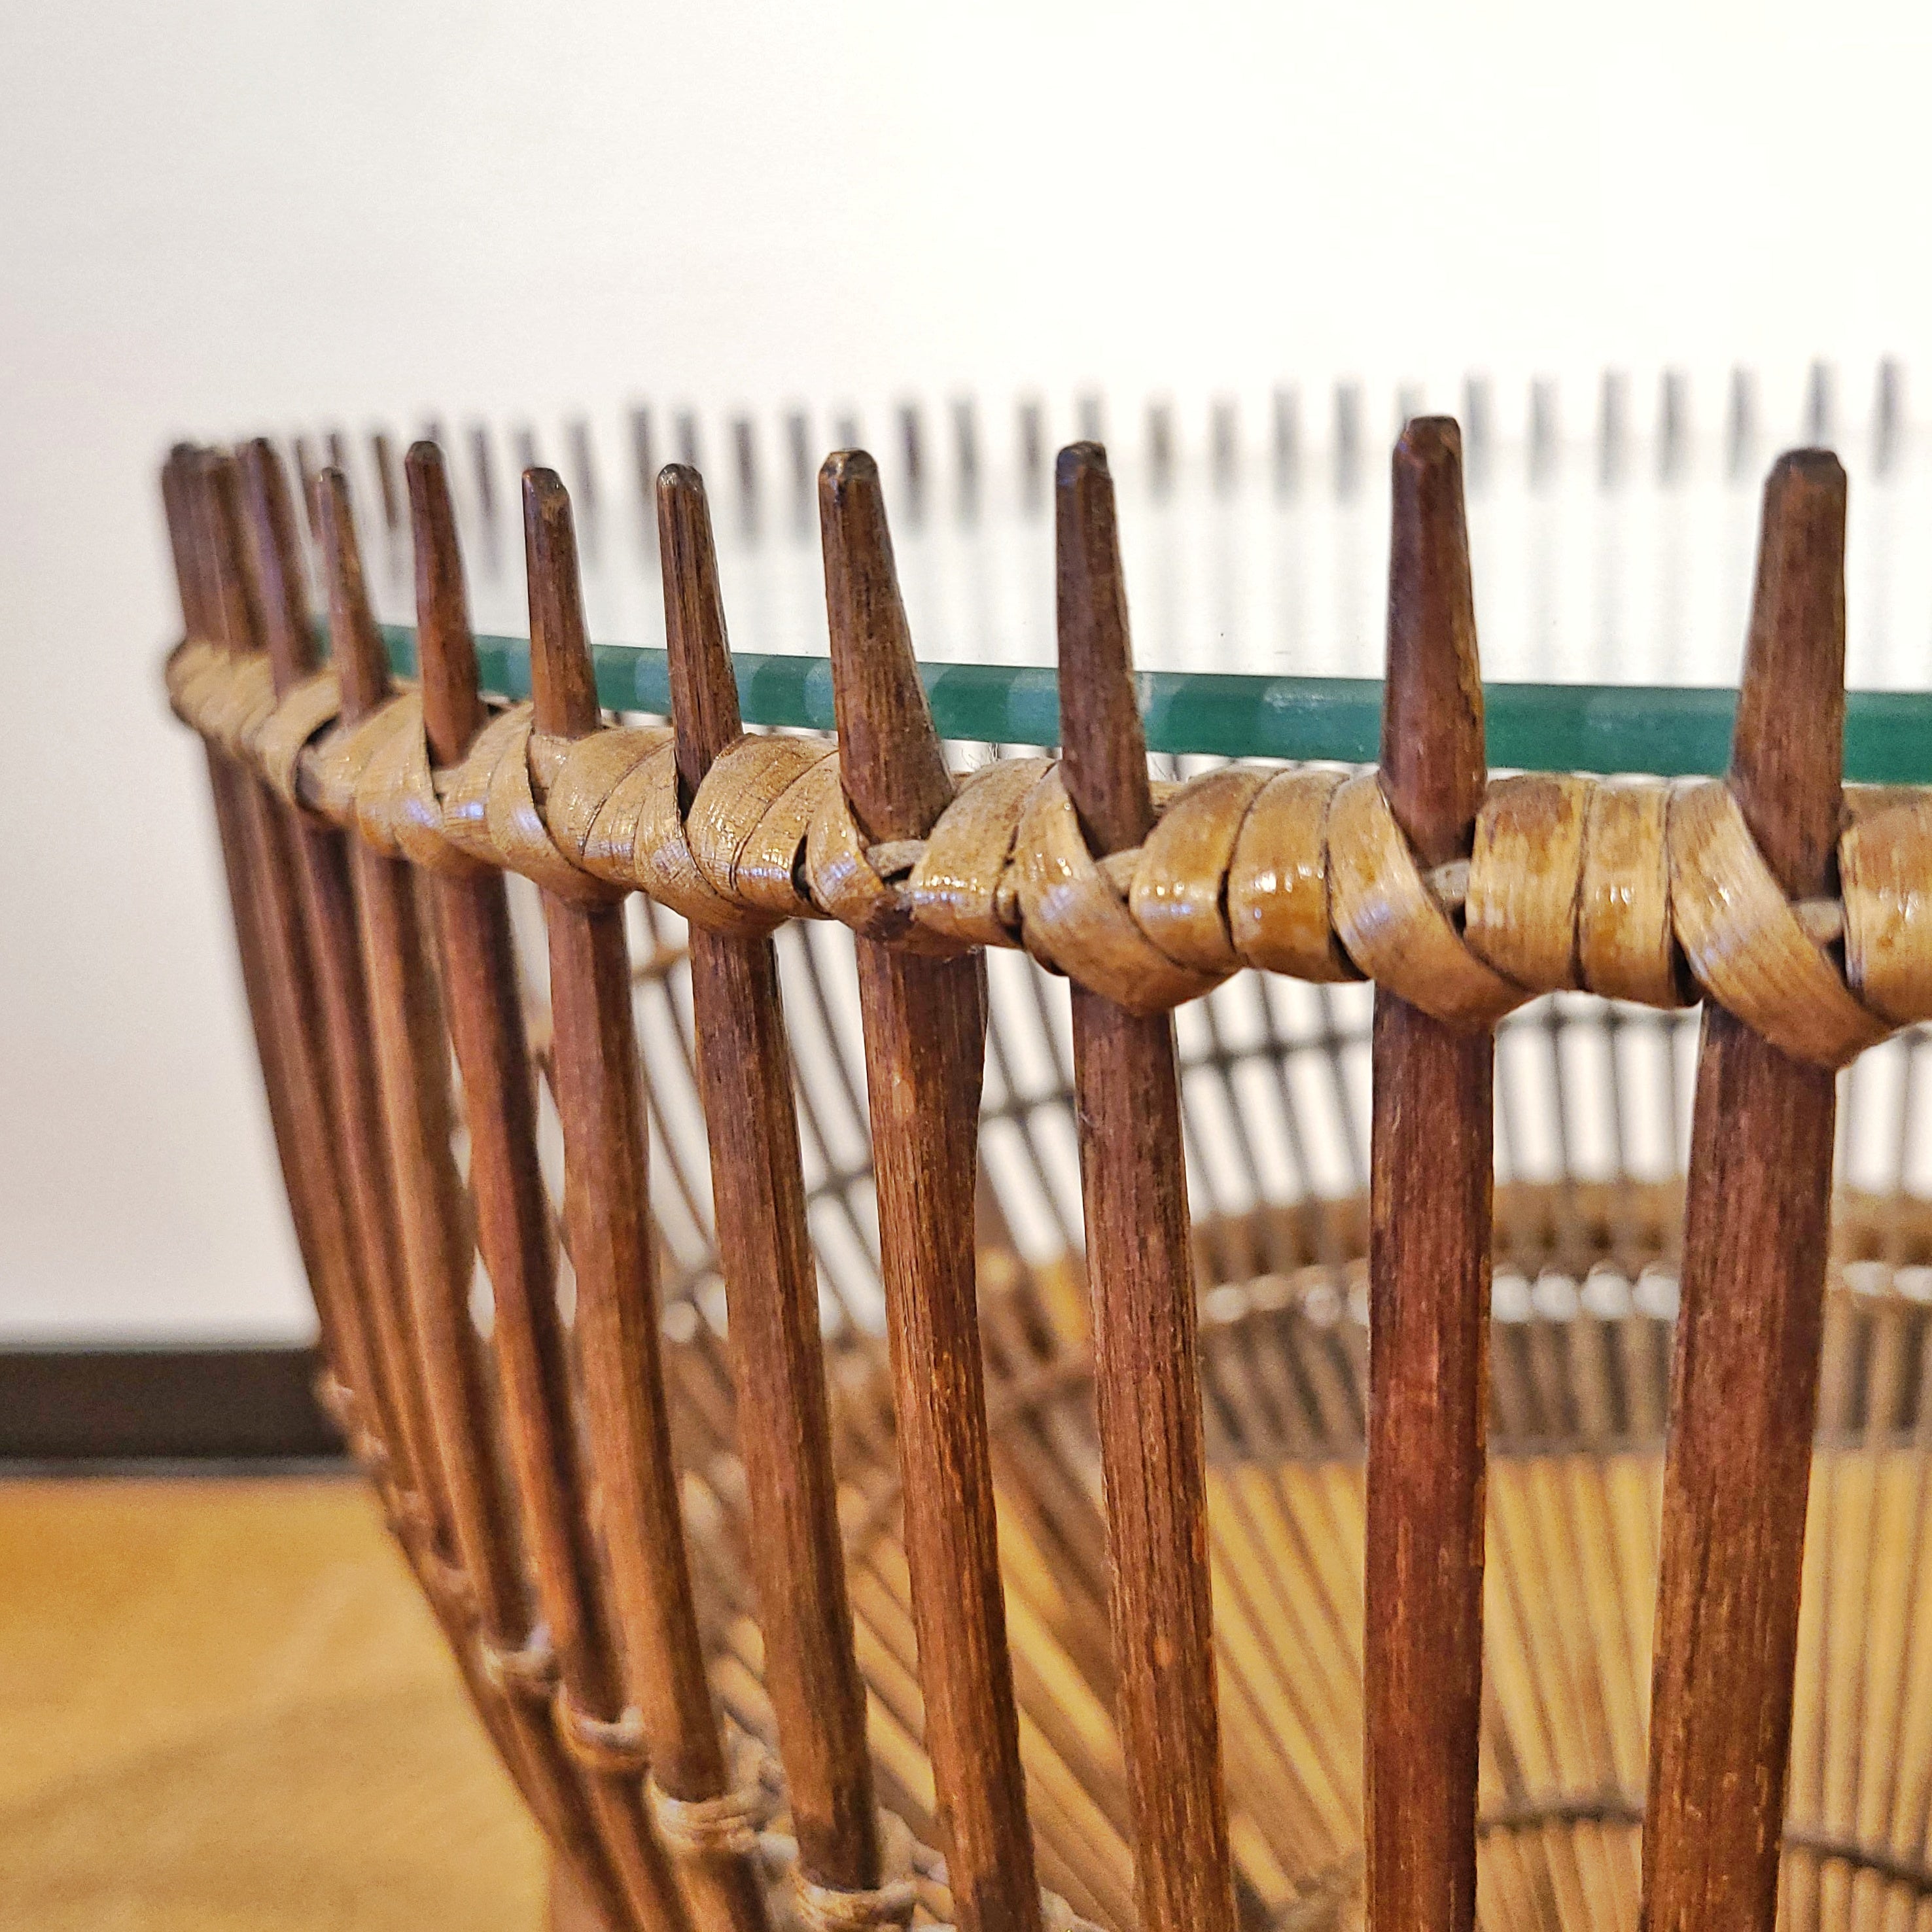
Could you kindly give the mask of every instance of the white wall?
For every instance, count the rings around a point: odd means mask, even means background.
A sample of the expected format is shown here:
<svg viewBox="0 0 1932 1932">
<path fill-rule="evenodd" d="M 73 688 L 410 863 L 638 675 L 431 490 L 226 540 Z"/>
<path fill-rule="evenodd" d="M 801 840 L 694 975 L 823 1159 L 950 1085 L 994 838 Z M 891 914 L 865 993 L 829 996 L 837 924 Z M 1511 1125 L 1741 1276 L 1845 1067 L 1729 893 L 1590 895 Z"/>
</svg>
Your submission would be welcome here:
<svg viewBox="0 0 1932 1932">
<path fill-rule="evenodd" d="M 195 750 L 164 710 L 157 661 L 176 624 L 152 478 L 166 441 L 314 422 L 605 407 L 634 393 L 718 404 L 961 386 L 1190 388 L 1346 372 L 1428 380 L 1743 359 L 1792 369 L 1816 352 L 1860 365 L 1892 352 L 1926 369 L 1932 260 L 1919 236 L 1928 24 L 1891 8 L 1394 6 L 742 6 L 326 4 L 32 6 L 8 0 L 0 23 L 0 662 L 7 702 L 0 865 L 0 1336 L 292 1336 L 308 1330 L 250 1060 Z"/>
</svg>

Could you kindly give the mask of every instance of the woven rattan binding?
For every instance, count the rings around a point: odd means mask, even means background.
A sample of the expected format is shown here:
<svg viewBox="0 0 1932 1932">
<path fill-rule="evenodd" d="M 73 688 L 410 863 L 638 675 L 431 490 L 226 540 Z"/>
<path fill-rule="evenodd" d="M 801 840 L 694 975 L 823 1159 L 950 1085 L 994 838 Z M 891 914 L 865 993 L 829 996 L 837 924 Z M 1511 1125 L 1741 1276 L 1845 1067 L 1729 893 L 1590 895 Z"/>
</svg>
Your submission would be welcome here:
<svg viewBox="0 0 1932 1932">
<path fill-rule="evenodd" d="M 296 806 L 358 834 L 376 850 L 440 872 L 493 865 L 573 897 L 644 891 L 696 923 L 722 932 L 768 932 L 787 919 L 836 917 L 864 935 L 917 952 L 1012 946 L 1137 1013 L 1162 1011 L 1198 997 L 1244 966 L 1318 982 L 1371 977 L 1453 1024 L 1488 1024 L 1538 994 L 1576 989 L 1661 1008 L 1687 1004 L 1701 986 L 1797 1059 L 1840 1066 L 1900 1026 L 1932 1018 L 1932 943 L 1923 898 L 1932 866 L 1932 790 L 1852 788 L 1837 856 L 1841 896 L 1790 904 L 1780 892 L 1723 782 L 1532 775 L 1492 780 L 1467 860 L 1425 872 L 1395 822 L 1373 773 L 1232 766 L 1157 792 L 1156 828 L 1144 844 L 1096 861 L 1088 850 L 1053 760 L 1006 760 L 970 771 L 928 838 L 868 844 L 838 784 L 836 747 L 807 739 L 748 736 L 718 760 L 684 810 L 669 730 L 608 727 L 566 746 L 533 734 L 527 705 L 502 711 L 460 766 L 432 773 L 416 695 L 403 692 L 352 728 L 342 724 L 334 673 L 320 671 L 278 701 L 260 664 L 195 638 L 170 656 L 167 684 L 177 714 Z"/>
<path fill-rule="evenodd" d="M 169 658 L 170 698 L 206 742 L 248 988 L 335 1413 L 383 1496 L 482 1718 L 592 1909 L 614 1928 L 1634 1923 L 1652 1456 L 1663 1408 L 1657 1318 L 1632 1309 L 1565 1316 L 1567 1394 L 1540 1369 L 1439 1354 L 1452 1454 L 1418 1461 L 1426 1393 L 1370 1449 L 1366 1520 L 1348 1472 L 1365 1394 L 1360 1333 L 1342 1310 L 1368 1255 L 1370 1306 L 1412 1264 L 1346 1215 L 1263 1232 L 1317 1244 L 1300 1272 L 1216 1271 L 1196 1338 L 1168 1010 L 1246 968 L 1323 984 L 1368 978 L 1446 1043 L 1482 1040 L 1532 996 L 1582 991 L 1668 1010 L 1701 991 L 1828 1101 L 1828 1072 L 1932 1010 L 1928 798 L 1855 791 L 1795 892 L 1744 784 L 1228 767 L 1147 794 L 1103 458 L 1077 449 L 1060 473 L 1062 650 L 1082 653 L 1068 762 L 1002 760 L 949 778 L 918 695 L 875 478 L 862 458 L 828 464 L 823 502 L 843 746 L 742 733 L 700 484 L 667 471 L 658 502 L 679 730 L 608 725 L 598 716 L 566 506 L 554 478 L 527 483 L 534 703 L 485 713 L 476 693 L 447 495 L 434 448 L 407 465 L 418 560 L 420 688 L 393 689 L 363 589 L 345 490 L 326 474 L 308 507 L 330 596 L 332 664 L 314 664 L 299 542 L 281 469 L 267 447 L 176 453 L 165 476 L 188 638 Z M 1708 1567 L 1751 1558 L 1786 1580 L 1763 1624 L 1717 1644 L 1653 1714 L 1651 1804 L 1706 1820 L 1702 1847 L 1660 1833 L 1646 1876 L 1653 1904 L 1768 1923 L 1798 1642 L 1803 1488 L 1780 1516 L 1734 1526 L 1708 1473 L 1675 1452 L 1670 1533 Z M 974 1289 L 928 1267 L 970 1244 L 982 948 L 1018 948 L 1077 988 L 1076 1069 L 1098 1338 L 1072 1274 L 1028 1271 L 994 1230 Z M 1570 1586 L 1547 1562 L 1492 1634 L 1484 1750 L 1474 1704 L 1402 1711 L 1369 1687 L 1369 1859 L 1354 1851 L 1348 1586 L 1336 1572 L 1474 1500 L 1480 1526 L 1485 1418 L 1512 1456 L 1492 1470 L 1490 1540 L 1566 1538 L 1611 1568 Z M 860 946 L 892 1373 L 874 1341 L 834 1333 L 823 1360 L 771 935 L 792 920 L 835 919 Z M 632 892 L 692 928 L 699 1052 L 723 1229 L 731 1360 L 680 1289 L 662 1334 L 622 902 Z M 1477 688 L 1454 430 L 1419 425 L 1399 452 L 1390 708 Z M 1389 1350 L 1448 1342 L 1414 1295 L 1465 1278 L 1486 1288 L 1487 1144 L 1432 1179 L 1379 1110 L 1437 1048 L 1378 1019 L 1377 1228 L 1450 1239 L 1431 1190 L 1469 1186 L 1474 1217 L 1406 1289 Z M 1759 620 L 1828 660 L 1843 480 L 1807 458 L 1780 470 L 1768 495 Z M 548 927 L 553 1030 L 534 1058 L 562 1114 L 566 1247 L 578 1298 L 567 1353 L 506 877 L 538 888 Z M 1781 1367 L 1716 1334 L 1789 1436 L 1815 1400 L 1822 1220 L 1758 1264 L 1785 1275 Z M 1856 1320 L 1865 1373 L 1826 1382 L 1827 1430 L 1880 1442 L 1924 1410 L 1902 1362 L 1924 1323 L 1902 1304 Z M 1830 1873 L 1932 1894 L 1896 1832 L 1816 1805 L 1792 1838 L 1814 1911 Z M 1672 1197 L 1571 1190 L 1572 1267 L 1676 1252 Z M 1588 1688 L 1607 1756 L 1574 1736 L 1530 1634 L 1551 1615 L 1616 1654 Z M 1405 1578 L 1375 1642 L 1392 1671 L 1404 1630 L 1480 1630 L 1481 1550 L 1464 1579 Z M 1839 1233 L 1890 1266 L 1932 1252 L 1909 1216 L 1868 1210 Z M 1780 543 L 1823 585 L 1800 624 L 1780 604 Z M 487 1352 L 466 1310 L 473 1242 L 496 1307 Z M 452 1159 L 449 1042 L 462 1076 L 466 1184 Z M 1171 1430 L 1164 1474 L 1126 1511 L 1129 1480 Z M 1710 1129 L 1749 1150 L 1762 1095 Z M 1541 1210 L 1520 1192 L 1499 1203 L 1504 1246 Z M 1697 1783 L 1730 1757 L 1762 1774 L 1752 1790 Z M 1153 1367 L 1165 1378 L 1130 1438 L 1124 1408 Z M 757 1281 L 779 1286 L 786 1323 L 762 1333 Z M 1179 1245 L 1154 1254 L 1138 1232 L 1172 1216 Z"/>
</svg>

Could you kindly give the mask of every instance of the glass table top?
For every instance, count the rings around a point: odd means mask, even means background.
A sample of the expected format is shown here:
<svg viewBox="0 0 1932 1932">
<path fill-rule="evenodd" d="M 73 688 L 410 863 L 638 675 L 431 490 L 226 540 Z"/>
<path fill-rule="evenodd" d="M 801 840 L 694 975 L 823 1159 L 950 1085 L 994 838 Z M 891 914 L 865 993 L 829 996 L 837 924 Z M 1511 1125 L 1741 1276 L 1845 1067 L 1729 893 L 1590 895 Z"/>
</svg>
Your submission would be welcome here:
<svg viewBox="0 0 1932 1932">
<path fill-rule="evenodd" d="M 1612 435 L 1608 387 L 1596 436 L 1566 442 L 1533 417 L 1521 435 L 1469 436 L 1468 508 L 1492 765 L 1498 768 L 1696 775 L 1724 769 L 1748 614 L 1761 480 L 1775 448 L 1798 442 L 1816 421 L 1694 436 L 1668 382 L 1656 433 Z M 1389 507 L 1386 439 L 1371 460 L 1358 394 L 1352 429 L 1340 392 L 1327 440 L 1302 439 L 1276 400 L 1273 428 L 1244 446 L 1232 412 L 1218 409 L 1196 452 L 1153 410 L 1142 434 L 1112 444 L 1135 650 L 1150 748 L 1167 753 L 1369 762 L 1377 753 Z M 986 461 L 987 443 L 955 406 L 954 440 L 943 458 L 908 414 L 880 440 L 901 584 L 939 729 L 948 739 L 1028 746 L 1057 743 L 1052 514 L 1044 442 L 1022 429 L 1011 461 Z M 1847 778 L 1868 782 L 1932 782 L 1932 451 L 1892 418 L 1835 436 L 1851 480 L 1847 562 Z M 821 568 L 808 471 L 765 478 L 755 457 L 760 424 L 734 422 L 736 461 L 710 480 L 723 592 L 747 723 L 828 730 L 833 722 Z M 591 474 L 589 432 L 578 429 L 562 470 L 573 490 L 600 696 L 610 710 L 662 716 L 668 704 L 661 587 L 637 464 L 622 490 Z M 529 689 L 523 572 L 507 465 L 482 488 L 484 445 L 452 458 L 486 689 L 513 698 Z M 414 668 L 406 532 L 377 540 L 373 578 L 397 668 Z"/>
</svg>

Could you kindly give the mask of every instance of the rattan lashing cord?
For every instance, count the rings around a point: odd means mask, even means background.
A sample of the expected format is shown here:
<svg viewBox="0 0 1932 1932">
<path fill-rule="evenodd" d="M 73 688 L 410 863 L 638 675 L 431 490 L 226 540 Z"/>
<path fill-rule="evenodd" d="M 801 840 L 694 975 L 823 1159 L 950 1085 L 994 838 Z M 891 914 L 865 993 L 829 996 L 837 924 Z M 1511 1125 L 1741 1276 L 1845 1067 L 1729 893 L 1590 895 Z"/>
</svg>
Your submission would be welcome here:
<svg viewBox="0 0 1932 1932">
<path fill-rule="evenodd" d="M 484 1675 L 554 1712 L 558 1732 L 581 1767 L 592 1775 L 640 1779 L 646 1790 L 655 1827 L 667 1847 L 683 1861 L 753 1857 L 790 1876 L 792 1902 L 800 1932 L 878 1932 L 910 1925 L 922 1900 L 916 1876 L 916 1842 L 902 1820 L 889 1809 L 880 1814 L 882 1882 L 869 1890 L 853 1890 L 814 1882 L 796 1858 L 795 1845 L 768 1829 L 780 1805 L 770 1781 L 772 1766 L 757 1740 L 741 1730 L 733 1735 L 731 1786 L 718 1798 L 681 1800 L 664 1790 L 652 1773 L 637 1713 L 628 1710 L 614 1722 L 598 1721 L 576 1706 L 560 1682 L 548 1641 L 540 1634 L 520 1651 L 504 1654 L 478 1640 Z M 1094 1932 L 1056 1893 L 1042 1892 L 1045 1932 Z"/>
<path fill-rule="evenodd" d="M 1539 993 L 1577 989 L 1660 1008 L 1688 1004 L 1699 985 L 1794 1058 L 1834 1068 L 1932 1011 L 1932 942 L 1925 914 L 1932 870 L 1932 791 L 1850 788 L 1838 853 L 1841 898 L 1792 904 L 1779 889 L 1724 783 L 1530 775 L 1491 781 L 1468 862 L 1423 872 L 1372 773 L 1228 766 L 1166 790 L 1156 829 L 1141 848 L 1096 862 L 1051 760 L 1004 760 L 970 775 L 927 841 L 868 845 L 838 784 L 836 746 L 821 740 L 749 735 L 718 760 L 686 812 L 680 809 L 673 738 L 664 728 L 611 728 L 568 745 L 533 734 L 528 706 L 500 712 L 458 767 L 432 771 L 417 697 L 405 692 L 352 728 L 340 727 L 334 674 L 326 670 L 276 700 L 267 661 L 190 639 L 170 658 L 167 682 L 176 713 L 206 737 L 255 768 L 283 797 L 432 871 L 498 866 L 567 896 L 604 898 L 638 890 L 706 927 L 766 931 L 793 917 L 835 917 L 862 934 L 928 952 L 1012 946 L 1136 1012 L 1161 1011 L 1201 995 L 1244 965 L 1322 982 L 1372 977 L 1442 1020 L 1484 1027 Z"/>
</svg>

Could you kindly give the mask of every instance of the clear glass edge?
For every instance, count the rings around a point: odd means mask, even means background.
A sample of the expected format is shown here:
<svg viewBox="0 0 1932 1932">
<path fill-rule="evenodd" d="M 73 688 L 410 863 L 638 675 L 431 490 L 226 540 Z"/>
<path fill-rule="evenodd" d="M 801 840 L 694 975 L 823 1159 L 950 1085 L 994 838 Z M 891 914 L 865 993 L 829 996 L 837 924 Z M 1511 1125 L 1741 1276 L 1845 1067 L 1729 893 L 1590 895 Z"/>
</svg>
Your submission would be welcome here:
<svg viewBox="0 0 1932 1932">
<path fill-rule="evenodd" d="M 1737 694 L 1730 688 L 1489 682 L 1484 686 L 1488 762 L 1502 770 L 1686 776 L 1720 774 L 1726 767 Z M 1379 680 L 1146 671 L 1138 676 L 1148 749 L 1169 754 L 1367 764 L 1376 758 L 1381 728 Z M 934 663 L 920 668 L 939 732 L 947 740 L 1048 747 L 1058 743 L 1058 679 L 1052 668 Z M 1866 691 L 1847 693 L 1844 773 L 1847 782 L 1880 784 L 1932 783 L 1932 693 Z M 733 662 L 746 724 L 830 731 L 835 724 L 830 663 L 825 658 L 736 653 Z M 598 646 L 594 652 L 598 694 L 606 709 L 664 716 L 670 707 L 666 652 L 642 646 Z M 476 639 L 482 688 L 491 696 L 516 701 L 530 695 L 527 640 L 481 634 Z M 383 634 L 398 674 L 414 675 L 416 634 L 406 626 L 384 626 Z"/>
</svg>

